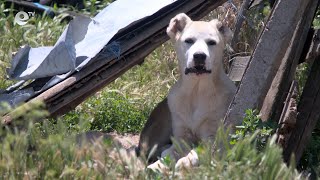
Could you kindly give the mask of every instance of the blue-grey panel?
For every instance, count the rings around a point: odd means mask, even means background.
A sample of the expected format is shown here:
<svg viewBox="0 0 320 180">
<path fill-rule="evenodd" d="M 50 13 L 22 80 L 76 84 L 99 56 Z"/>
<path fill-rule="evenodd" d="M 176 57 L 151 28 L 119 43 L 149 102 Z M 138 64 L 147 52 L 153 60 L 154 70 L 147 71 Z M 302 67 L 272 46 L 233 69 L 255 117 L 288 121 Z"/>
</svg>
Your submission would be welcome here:
<svg viewBox="0 0 320 180">
<path fill-rule="evenodd" d="M 103 10 L 92 19 L 84 16 L 80 16 L 71 21 L 59 39 L 53 47 L 28 48 L 23 48 L 17 53 L 24 55 L 15 56 L 13 59 L 13 65 L 9 72 L 9 76 L 14 79 L 19 80 L 35 79 L 45 77 L 62 74 L 79 70 L 85 66 L 92 58 L 96 56 L 117 32 L 134 22 L 151 15 L 158 11 L 162 8 L 176 1 L 174 0 L 157 0 L 153 1 L 147 0 L 118 0 L 111 4 Z"/>
</svg>

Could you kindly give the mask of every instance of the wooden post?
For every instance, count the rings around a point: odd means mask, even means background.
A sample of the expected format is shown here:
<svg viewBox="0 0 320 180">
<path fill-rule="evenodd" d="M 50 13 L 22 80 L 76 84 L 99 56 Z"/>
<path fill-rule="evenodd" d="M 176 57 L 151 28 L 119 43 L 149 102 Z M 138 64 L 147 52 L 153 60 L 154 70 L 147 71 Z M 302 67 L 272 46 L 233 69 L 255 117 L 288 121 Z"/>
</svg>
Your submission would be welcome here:
<svg viewBox="0 0 320 180">
<path fill-rule="evenodd" d="M 277 139 L 277 143 L 283 148 L 286 148 L 288 144 L 289 139 L 291 135 L 292 131 L 296 124 L 297 114 L 297 103 L 298 87 L 298 83 L 294 80 L 291 84 L 291 86 L 287 96 L 281 116 L 278 125 L 279 125 L 277 130 L 276 131 L 277 135 L 278 135 Z"/>
<path fill-rule="evenodd" d="M 243 118 L 243 115 L 246 109 L 250 108 L 255 109 L 260 109 L 264 99 L 280 65 L 281 61 L 285 55 L 286 51 L 290 45 L 290 42 L 294 33 L 295 29 L 299 23 L 299 21 L 303 15 L 311 1 L 312 0 L 279 0 L 274 7 L 268 22 L 261 35 L 239 87 L 225 117 L 224 121 L 226 125 L 233 125 L 240 124 Z"/>
<path fill-rule="evenodd" d="M 312 66 L 311 71 L 308 78 L 302 94 L 300 101 L 298 105 L 298 112 L 296 125 L 289 140 L 288 145 L 286 149 L 284 149 L 284 158 L 287 162 L 290 160 L 291 154 L 294 154 L 296 163 L 298 164 L 304 150 L 310 139 L 312 132 L 316 125 L 316 124 L 320 117 L 320 56 L 317 57 Z"/>
<path fill-rule="evenodd" d="M 244 0 L 238 13 L 235 27 L 234 34 L 232 39 L 231 46 L 236 53 L 238 50 L 237 44 L 239 40 L 239 34 L 244 20 L 245 20 L 244 18 L 251 2 L 251 0 Z"/>
<path fill-rule="evenodd" d="M 310 64 L 313 64 L 314 60 L 320 55 L 320 29 L 314 31 L 310 31 L 313 32 L 312 37 L 310 44 L 309 49 L 305 50 L 307 51 L 305 56 L 301 58 L 304 58 L 299 60 L 301 61 L 304 61 Z"/>
<path fill-rule="evenodd" d="M 299 22 L 297 28 L 296 26 L 295 31 L 285 55 L 281 61 L 281 64 L 279 69 L 265 98 L 261 111 L 261 117 L 264 121 L 268 120 L 272 120 L 278 122 L 284 105 L 283 103 L 285 100 L 292 81 L 294 77 L 299 60 L 303 51 L 304 47 L 310 47 L 306 43 L 307 38 L 309 30 L 311 27 L 314 16 L 317 8 L 318 0 L 314 1 L 310 1 Z"/>
</svg>

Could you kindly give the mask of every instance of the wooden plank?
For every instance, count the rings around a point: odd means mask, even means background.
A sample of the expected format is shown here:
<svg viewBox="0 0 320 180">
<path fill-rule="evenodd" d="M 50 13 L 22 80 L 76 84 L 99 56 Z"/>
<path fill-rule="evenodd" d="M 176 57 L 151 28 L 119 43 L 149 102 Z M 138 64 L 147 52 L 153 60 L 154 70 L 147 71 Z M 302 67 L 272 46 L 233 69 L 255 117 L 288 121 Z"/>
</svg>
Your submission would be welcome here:
<svg viewBox="0 0 320 180">
<path fill-rule="evenodd" d="M 239 37 L 240 31 L 244 20 L 245 20 L 244 16 L 245 17 L 247 13 L 247 11 L 252 1 L 250 0 L 244 0 L 238 13 L 238 14 L 234 31 L 234 34 L 231 42 L 231 46 L 235 52 L 238 52 L 238 47 L 237 45 L 239 41 Z"/>
<path fill-rule="evenodd" d="M 275 77 L 272 82 L 271 86 L 267 94 L 261 109 L 261 118 L 265 121 L 271 119 L 277 123 L 280 117 L 282 110 L 284 104 L 283 103 L 285 100 L 292 81 L 294 77 L 298 63 L 304 49 L 308 35 L 309 30 L 311 27 L 314 16 L 317 8 L 318 0 L 315 1 L 310 1 L 300 20 L 292 38 L 290 44 L 289 48 L 287 50 L 285 55 L 281 61 L 280 67 Z"/>
<path fill-rule="evenodd" d="M 231 61 L 231 65 L 230 70 L 229 77 L 232 81 L 237 82 L 241 81 L 242 78 L 244 74 L 245 70 L 246 69 L 250 59 L 250 56 L 246 56 L 240 57 L 242 56 L 238 56 L 233 58 L 229 61 Z"/>
<path fill-rule="evenodd" d="M 278 135 L 277 139 L 277 143 L 283 148 L 285 148 L 288 146 L 288 142 L 294 128 L 296 124 L 297 114 L 297 103 L 298 87 L 298 83 L 294 80 L 291 84 L 290 89 L 287 96 L 283 110 L 279 121 L 277 131 L 276 129 L 276 134 Z"/>
<path fill-rule="evenodd" d="M 308 78 L 299 102 L 298 106 L 298 110 L 297 123 L 291 136 L 288 143 L 288 147 L 284 151 L 284 158 L 287 162 L 290 160 L 291 154 L 295 155 L 296 164 L 298 164 L 304 150 L 310 139 L 312 132 L 316 125 L 316 124 L 320 117 L 320 56 L 318 56 L 312 66 L 311 71 Z"/>
<path fill-rule="evenodd" d="M 270 86 L 288 47 L 291 39 L 294 33 L 295 28 L 306 9 L 311 0 L 279 0 L 274 7 L 268 22 L 261 35 L 241 82 L 233 100 L 224 119 L 224 123 L 227 125 L 236 125 L 241 123 L 245 110 L 249 108 L 256 109 L 260 109 Z"/>
<path fill-rule="evenodd" d="M 80 71 L 34 98 L 30 101 L 39 100 L 43 100 L 46 104 L 47 109 L 52 116 L 60 115 L 73 109 L 91 95 L 121 75 L 133 66 L 142 62 L 144 58 L 160 45 L 169 39 L 166 34 L 166 28 L 171 18 L 181 12 L 185 12 L 193 19 L 198 20 L 226 1 L 227 0 L 221 0 L 207 1 L 203 0 L 195 1 L 190 0 L 186 1 L 180 0 L 178 5 L 175 6 L 168 10 L 157 13 L 154 19 L 150 22 L 139 22 L 134 25 L 134 29 L 129 29 L 124 31 L 123 35 L 117 35 L 113 40 L 117 42 L 121 45 L 121 53 L 120 57 L 113 57 L 110 59 L 106 59 L 103 56 L 97 55 L 92 63 Z M 4 124 L 8 123 L 12 120 L 9 114 L 2 119 Z"/>
<path fill-rule="evenodd" d="M 313 41 L 317 38 L 313 37 L 317 34 L 315 34 L 315 30 L 312 28 L 310 28 L 308 34 L 306 42 L 301 55 L 299 60 L 299 64 L 305 62 L 306 62 L 308 54 L 311 50 L 313 45 L 314 45 L 314 42 Z"/>
<path fill-rule="evenodd" d="M 304 61 L 310 64 L 314 64 L 313 63 L 316 58 L 316 57 L 320 55 L 320 30 L 318 29 L 314 31 L 312 38 L 312 40 L 310 44 L 310 49 L 309 47 L 307 54 L 306 52 L 306 57 L 300 61 Z"/>
</svg>

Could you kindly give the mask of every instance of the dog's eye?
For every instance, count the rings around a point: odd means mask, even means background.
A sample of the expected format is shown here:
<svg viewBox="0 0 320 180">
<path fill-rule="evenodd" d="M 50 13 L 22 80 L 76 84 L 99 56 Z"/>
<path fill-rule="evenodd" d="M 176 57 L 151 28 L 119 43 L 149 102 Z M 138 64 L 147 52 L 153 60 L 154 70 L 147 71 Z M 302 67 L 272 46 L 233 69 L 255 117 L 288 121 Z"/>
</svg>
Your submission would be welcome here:
<svg viewBox="0 0 320 180">
<path fill-rule="evenodd" d="M 193 44 L 194 42 L 194 40 L 190 38 L 186 38 L 188 39 L 185 39 L 185 43 L 189 44 Z"/>
<path fill-rule="evenodd" d="M 208 40 L 210 41 L 207 41 L 207 44 L 210 46 L 216 45 L 216 41 L 212 40 Z"/>
</svg>

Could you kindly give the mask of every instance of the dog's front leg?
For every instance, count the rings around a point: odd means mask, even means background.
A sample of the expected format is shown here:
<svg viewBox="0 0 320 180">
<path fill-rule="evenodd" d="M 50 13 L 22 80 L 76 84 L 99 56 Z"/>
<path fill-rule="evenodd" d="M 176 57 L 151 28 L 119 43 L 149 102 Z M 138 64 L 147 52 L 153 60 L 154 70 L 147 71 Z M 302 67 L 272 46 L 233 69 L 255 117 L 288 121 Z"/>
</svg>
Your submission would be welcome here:
<svg viewBox="0 0 320 180">
<path fill-rule="evenodd" d="M 187 153 L 183 153 L 182 151 L 182 154 L 178 153 L 174 144 L 167 149 L 165 150 L 161 153 L 161 159 L 165 158 L 165 157 L 169 156 L 171 160 L 176 160 L 180 159 L 180 157 L 185 155 Z M 157 171 L 163 172 L 169 169 L 165 164 L 163 164 L 162 160 L 157 160 L 157 161 L 153 163 L 146 168 L 151 169 L 154 171 L 159 170 Z M 177 140 L 177 141 L 179 148 L 185 151 L 185 149 L 182 143 L 181 144 L 182 140 L 181 139 Z"/>
<path fill-rule="evenodd" d="M 149 165 L 147 168 L 152 170 L 154 171 L 159 170 L 157 171 L 163 172 L 169 169 L 162 161 L 163 160 L 157 160 L 157 161 Z M 171 145 L 168 149 L 164 150 L 161 154 L 161 158 L 163 158 L 169 155 L 171 159 L 176 159 L 178 155 L 175 150 L 174 145 Z"/>
<path fill-rule="evenodd" d="M 199 166 L 199 159 L 198 155 L 194 149 L 192 149 L 187 155 L 183 157 L 178 160 L 175 166 L 175 169 L 180 169 L 184 167 L 185 168 L 189 168 L 197 166 Z M 210 130 L 209 132 L 205 131 L 201 131 L 201 137 L 202 141 L 208 142 L 212 142 L 214 139 L 214 135 L 211 134 L 213 134 Z"/>
<path fill-rule="evenodd" d="M 184 157 L 180 158 L 177 162 L 175 166 L 176 169 L 181 169 L 183 167 L 188 168 L 192 167 L 199 166 L 199 159 L 197 154 L 195 150 L 193 149 Z M 209 142 L 213 142 L 214 140 L 214 134 L 213 136 L 211 132 L 207 133 L 203 133 L 202 141 Z"/>
</svg>

